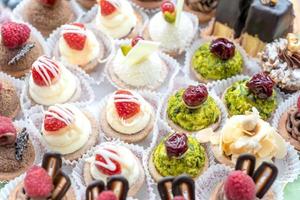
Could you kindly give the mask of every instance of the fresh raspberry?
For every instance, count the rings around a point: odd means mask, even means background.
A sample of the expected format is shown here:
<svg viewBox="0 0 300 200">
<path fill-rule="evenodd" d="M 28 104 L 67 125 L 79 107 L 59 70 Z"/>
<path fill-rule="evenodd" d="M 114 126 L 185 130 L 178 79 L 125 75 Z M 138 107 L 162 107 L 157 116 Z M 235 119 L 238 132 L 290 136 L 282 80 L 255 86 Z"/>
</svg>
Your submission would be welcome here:
<svg viewBox="0 0 300 200">
<path fill-rule="evenodd" d="M 67 126 L 67 124 L 66 123 L 55 118 L 49 115 L 45 115 L 44 124 L 44 129 L 47 131 L 52 132 L 57 131 Z M 50 112 L 53 112 L 59 115 L 59 114 L 53 111 Z"/>
<path fill-rule="evenodd" d="M 224 185 L 224 189 L 226 197 L 229 200 L 255 200 L 256 198 L 256 187 L 254 182 L 252 178 L 243 172 L 241 171 L 234 171 L 230 173 L 225 181 Z"/>
<path fill-rule="evenodd" d="M 298 110 L 300 113 L 300 97 L 299 95 L 297 103 Z"/>
<path fill-rule="evenodd" d="M 103 174 L 111 176 L 113 175 L 120 174 L 121 172 L 121 164 L 115 160 L 113 159 L 110 160 L 115 164 L 116 168 L 114 171 L 112 171 L 99 165 L 96 165 L 96 166 Z M 101 163 L 107 164 L 107 162 L 105 160 L 100 154 L 96 154 L 96 161 L 103 162 Z M 118 154 L 115 151 L 107 149 L 107 151 L 109 151 L 115 154 Z"/>
<path fill-rule="evenodd" d="M 37 166 L 32 166 L 27 172 L 24 181 L 24 188 L 27 195 L 31 198 L 46 198 L 50 196 L 52 191 L 54 187 L 52 179 L 44 168 Z"/>
<path fill-rule="evenodd" d="M 57 0 L 40 0 L 41 3 L 46 6 L 51 7 L 52 7 L 56 4 Z"/>
<path fill-rule="evenodd" d="M 176 196 L 176 198 L 175 196 L 173 200 L 184 200 L 186 199 L 182 196 Z"/>
<path fill-rule="evenodd" d="M 40 86 L 47 86 L 47 84 L 44 80 L 42 76 L 38 73 L 35 67 L 32 68 L 31 72 L 34 83 Z M 45 68 L 44 62 L 41 66 L 40 64 L 40 68 L 43 68 L 43 70 L 40 70 L 43 75 L 43 76 L 47 77 L 50 77 L 52 83 L 55 78 L 55 74 L 49 70 L 46 66 Z M 56 66 L 57 67 L 52 69 L 56 71 L 56 73 L 58 73 L 60 72 L 56 69 L 60 69 L 59 68 L 58 64 L 53 61 L 47 60 L 51 63 L 48 64 L 52 64 Z M 41 65 L 41 63 L 39 59 L 35 62 L 40 62 Z M 45 72 L 46 70 L 47 75 L 48 76 L 46 76 Z M 35 65 L 35 63 L 33 63 L 33 67 Z"/>
<path fill-rule="evenodd" d="M 69 46 L 71 48 L 80 51 L 84 48 L 87 37 L 85 34 L 75 33 L 76 32 L 72 33 L 67 33 L 63 34 L 63 36 L 65 40 Z M 74 23 L 70 25 L 72 25 L 77 26 L 83 29 L 85 29 L 84 25 L 80 23 Z"/>
<path fill-rule="evenodd" d="M 134 116 L 138 113 L 140 112 L 140 105 L 135 102 L 115 102 L 115 106 L 118 114 L 121 118 L 126 119 L 128 119 Z M 117 94 L 121 94 L 132 95 L 132 93 L 128 91 L 124 90 L 120 90 L 115 93 Z M 115 96 L 115 100 L 117 100 L 120 98 L 116 98 Z"/>
<path fill-rule="evenodd" d="M 20 47 L 25 44 L 29 37 L 30 37 L 30 33 L 31 31 L 27 25 L 19 23 L 13 22 L 7 22 L 2 25 L 1 30 L 2 41 L 5 47 L 12 49 Z"/>
<path fill-rule="evenodd" d="M 110 191 L 105 191 L 101 192 L 97 198 L 97 200 L 118 200 L 118 199 L 114 192 Z"/>
<path fill-rule="evenodd" d="M 163 1 L 163 3 L 161 5 L 161 10 L 163 13 L 167 12 L 171 13 L 175 12 L 175 4 L 174 6 L 173 2 L 166 0 L 167 1 Z"/>
<path fill-rule="evenodd" d="M 103 16 L 107 16 L 113 13 L 113 11 L 114 13 L 116 9 L 114 5 L 112 5 L 109 1 L 105 0 L 100 0 L 101 14 Z"/>
<path fill-rule="evenodd" d="M 131 46 L 134 47 L 140 40 L 144 40 L 145 39 L 141 36 L 137 36 L 133 38 L 131 42 Z"/>
</svg>

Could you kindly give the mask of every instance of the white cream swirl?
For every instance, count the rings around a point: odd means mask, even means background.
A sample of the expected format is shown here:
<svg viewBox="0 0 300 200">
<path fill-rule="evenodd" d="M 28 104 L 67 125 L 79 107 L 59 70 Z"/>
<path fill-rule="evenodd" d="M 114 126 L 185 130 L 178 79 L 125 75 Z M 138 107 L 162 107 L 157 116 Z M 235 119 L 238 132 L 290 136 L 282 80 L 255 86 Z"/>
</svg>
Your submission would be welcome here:
<svg viewBox="0 0 300 200">
<path fill-rule="evenodd" d="M 126 0 L 121 0 L 117 2 L 119 2 L 119 7 L 115 9 L 117 10 L 115 12 L 110 15 L 106 16 L 102 16 L 101 13 L 101 8 L 99 5 L 98 13 L 96 17 L 96 26 L 102 31 L 108 35 L 115 39 L 118 39 L 124 37 L 130 33 L 133 28 L 137 25 L 137 17 L 130 3 Z"/>
<path fill-rule="evenodd" d="M 59 152 L 64 155 L 72 153 L 78 150 L 84 146 L 88 140 L 90 135 L 92 134 L 92 127 L 91 123 L 84 113 L 80 110 L 74 106 L 69 104 L 64 104 L 62 105 L 58 105 L 49 107 L 49 108 L 45 115 L 49 115 L 53 117 L 62 121 L 66 122 L 67 126 L 57 131 L 51 132 L 45 130 L 43 125 L 42 129 L 43 137 L 46 142 L 48 147 L 53 151 Z"/>
<path fill-rule="evenodd" d="M 107 164 L 95 160 L 95 156 L 92 157 L 87 159 L 86 161 L 90 163 L 90 172 L 93 178 L 97 180 L 101 180 L 105 182 L 106 184 L 107 178 L 110 176 L 103 173 L 98 169 L 96 165 L 98 165 L 105 168 L 111 170 L 109 171 L 113 171 L 116 169 L 116 165 L 110 160 L 112 159 L 120 163 L 121 167 L 121 172 L 122 173 L 118 174 L 123 176 L 128 180 L 130 187 L 135 184 L 135 183 L 138 179 L 140 175 L 140 170 L 138 161 L 135 155 L 127 148 L 123 146 L 109 145 L 108 144 L 102 147 L 101 147 L 95 151 L 94 155 L 99 154 L 105 159 Z M 110 151 L 107 150 L 112 150 Z"/>
<path fill-rule="evenodd" d="M 106 107 L 106 119 L 108 123 L 112 128 L 118 132 L 125 134 L 129 134 L 128 135 L 136 133 L 142 130 L 148 125 L 151 118 L 151 115 L 153 115 L 153 110 L 150 104 L 141 96 L 137 93 L 133 91 L 130 91 L 135 98 L 136 98 L 140 105 L 140 112 L 138 113 L 134 116 L 128 119 L 124 119 L 119 116 L 116 110 L 115 103 L 114 105 L 115 100 L 114 99 L 115 95 L 113 95 L 108 99 Z"/>
</svg>

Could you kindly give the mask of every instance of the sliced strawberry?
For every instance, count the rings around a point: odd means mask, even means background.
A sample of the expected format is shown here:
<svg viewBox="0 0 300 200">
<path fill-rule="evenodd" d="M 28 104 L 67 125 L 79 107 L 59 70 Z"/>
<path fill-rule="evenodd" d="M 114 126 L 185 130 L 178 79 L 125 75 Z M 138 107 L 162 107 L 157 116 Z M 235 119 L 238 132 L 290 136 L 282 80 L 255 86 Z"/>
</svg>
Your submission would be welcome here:
<svg viewBox="0 0 300 200">
<path fill-rule="evenodd" d="M 37 72 L 36 68 L 33 67 L 31 72 L 32 74 L 33 82 L 34 80 L 35 84 L 39 85 L 40 86 L 47 86 L 47 84 L 39 73 Z M 47 75 L 45 74 L 43 70 L 40 70 L 44 77 L 49 76 L 52 82 L 55 78 L 55 75 L 49 70 L 50 69 L 44 68 L 46 71 Z M 60 67 L 53 62 L 50 63 L 55 64 L 57 68 L 58 68 Z M 58 73 L 60 72 L 55 69 L 54 70 Z"/>
<path fill-rule="evenodd" d="M 116 168 L 114 171 L 112 171 L 106 168 L 99 165 L 96 165 L 96 166 L 103 174 L 111 176 L 112 175 L 121 174 L 122 169 L 121 168 L 121 164 L 115 160 L 110 158 L 113 163 L 115 164 Z M 96 154 L 96 161 L 103 162 L 101 163 L 107 164 L 107 163 L 103 157 L 99 154 Z M 107 151 L 109 151 L 117 155 L 117 153 L 115 151 L 107 149 Z"/>
<path fill-rule="evenodd" d="M 64 33 L 63 36 L 65 40 L 69 46 L 70 48 L 81 51 L 84 48 L 87 36 L 85 34 L 75 33 L 77 32 L 71 33 L 73 32 L 67 32 L 69 33 Z M 78 26 L 84 30 L 85 30 L 85 28 L 83 24 L 79 23 L 74 23 L 70 25 Z"/>
<path fill-rule="evenodd" d="M 104 0 L 100 0 L 101 14 L 102 16 L 106 16 L 110 15 L 114 12 L 116 11 L 116 7 L 109 2 L 110 1 Z"/>
<path fill-rule="evenodd" d="M 300 113 L 300 97 L 299 95 L 297 103 L 298 110 Z"/>
<path fill-rule="evenodd" d="M 52 132 L 57 131 L 67 126 L 68 125 L 64 122 L 57 119 L 50 115 L 45 115 L 44 124 L 44 129 L 47 131 Z M 57 114 L 59 114 L 53 111 L 50 112 L 53 112 Z"/>
<path fill-rule="evenodd" d="M 46 6 L 51 7 L 55 5 L 57 1 L 58 0 L 40 0 L 41 3 Z"/>
<path fill-rule="evenodd" d="M 128 119 L 136 115 L 136 114 L 140 112 L 140 105 L 138 103 L 134 102 L 115 102 L 115 106 L 118 114 L 120 117 L 124 119 Z M 115 93 L 117 94 L 121 94 L 132 95 L 132 93 L 128 91 L 124 90 L 120 90 Z M 119 100 L 124 98 L 121 98 L 115 97 L 115 100 Z"/>
</svg>

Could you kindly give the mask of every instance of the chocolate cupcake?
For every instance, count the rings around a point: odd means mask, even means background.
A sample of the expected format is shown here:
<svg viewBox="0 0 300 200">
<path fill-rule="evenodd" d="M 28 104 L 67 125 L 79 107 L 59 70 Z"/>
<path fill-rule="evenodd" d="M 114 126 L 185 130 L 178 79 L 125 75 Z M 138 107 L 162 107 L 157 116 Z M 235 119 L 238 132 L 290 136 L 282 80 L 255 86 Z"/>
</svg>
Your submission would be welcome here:
<svg viewBox="0 0 300 200">
<path fill-rule="evenodd" d="M 92 8 L 97 2 L 96 0 L 77 0 L 78 3 L 84 8 L 88 10 Z"/>
<path fill-rule="evenodd" d="M 198 16 L 200 23 L 204 23 L 207 22 L 214 16 L 216 8 L 218 4 L 218 0 L 186 0 L 185 3 L 185 10 L 190 12 Z"/>
<path fill-rule="evenodd" d="M 159 8 L 162 2 L 162 0 L 132 0 L 132 2 L 133 2 L 137 5 L 143 8 L 150 9 L 154 9 Z"/>
<path fill-rule="evenodd" d="M 20 109 L 20 104 L 19 97 L 17 94 L 16 88 L 12 85 L 12 83 L 6 80 L 0 80 L 0 115 L 3 116 L 7 117 L 12 118 L 16 117 Z"/>
</svg>

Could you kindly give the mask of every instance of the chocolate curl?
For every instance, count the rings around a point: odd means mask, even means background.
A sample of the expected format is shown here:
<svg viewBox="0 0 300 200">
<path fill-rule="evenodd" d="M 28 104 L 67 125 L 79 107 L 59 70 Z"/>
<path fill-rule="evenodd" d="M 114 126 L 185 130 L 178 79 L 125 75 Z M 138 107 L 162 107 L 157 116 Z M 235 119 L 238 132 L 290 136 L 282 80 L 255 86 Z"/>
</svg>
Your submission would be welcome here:
<svg viewBox="0 0 300 200">
<path fill-rule="evenodd" d="M 53 180 L 54 188 L 53 192 L 52 193 L 51 199 L 54 200 L 61 200 L 65 195 L 69 189 L 71 185 L 71 181 L 69 177 L 63 172 L 62 172 L 60 168 L 59 170 L 56 174 Z"/>
<path fill-rule="evenodd" d="M 243 154 L 239 156 L 236 163 L 235 170 L 239 170 L 243 171 L 246 170 L 247 174 L 251 177 L 252 177 L 255 169 L 256 164 L 256 160 L 255 156 L 254 156 L 250 154 Z"/>
<path fill-rule="evenodd" d="M 172 192 L 174 197 L 177 196 L 184 196 L 184 192 L 183 188 L 185 188 L 182 186 L 186 186 L 187 187 L 187 191 L 186 191 L 188 196 L 188 200 L 195 200 L 195 185 L 194 180 L 190 177 L 186 175 L 181 175 L 179 176 L 173 180 L 172 188 Z"/>
<path fill-rule="evenodd" d="M 107 190 L 109 190 L 114 191 L 117 195 L 119 200 L 126 200 L 127 195 L 129 190 L 129 184 L 127 180 L 127 179 L 122 176 L 112 176 L 108 178 L 107 185 Z M 118 193 L 116 192 L 117 190 L 118 192 Z"/>
<path fill-rule="evenodd" d="M 175 177 L 170 176 L 169 177 L 165 177 L 161 179 L 158 183 L 158 191 L 160 196 L 162 200 L 171 200 L 173 196 L 172 197 L 171 191 L 172 185 L 174 178 Z"/>
<path fill-rule="evenodd" d="M 47 171 L 50 177 L 52 177 L 52 179 L 54 179 L 57 173 L 58 173 L 62 166 L 62 161 L 61 154 L 57 153 L 48 153 L 50 152 L 46 153 L 45 152 L 42 163 L 42 167 Z"/>
<path fill-rule="evenodd" d="M 105 185 L 103 181 L 99 180 L 97 181 L 95 181 L 89 185 L 88 186 L 86 190 L 86 200 L 96 200 L 98 196 L 101 192 L 105 190 Z"/>
</svg>

